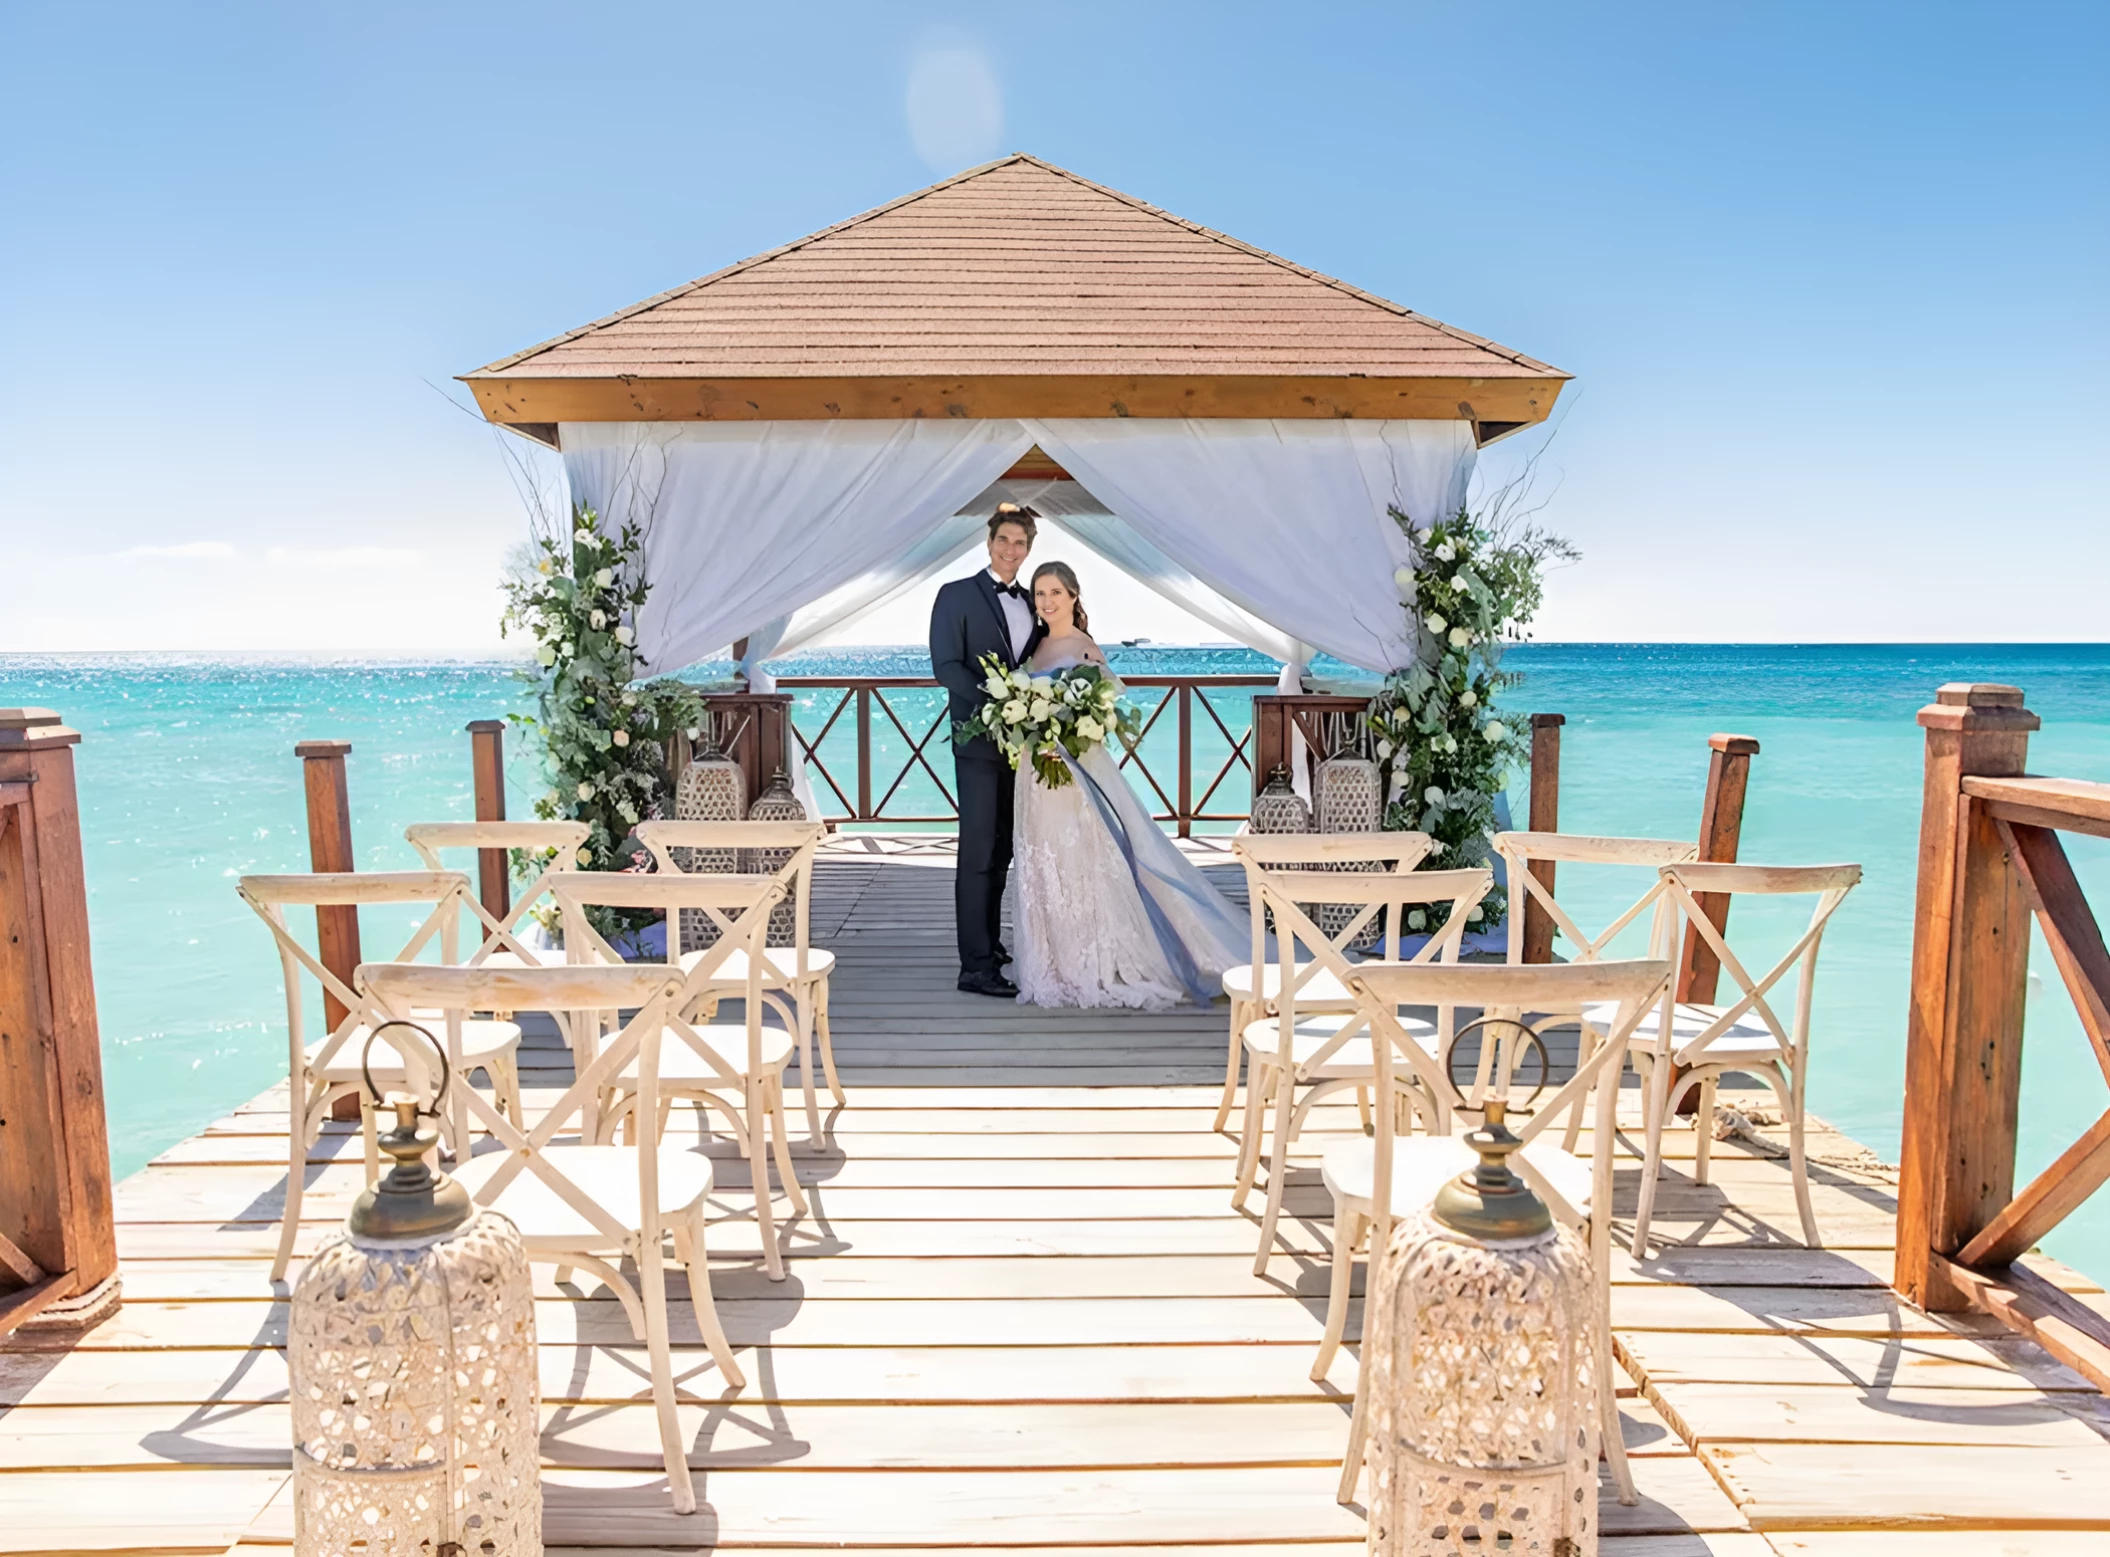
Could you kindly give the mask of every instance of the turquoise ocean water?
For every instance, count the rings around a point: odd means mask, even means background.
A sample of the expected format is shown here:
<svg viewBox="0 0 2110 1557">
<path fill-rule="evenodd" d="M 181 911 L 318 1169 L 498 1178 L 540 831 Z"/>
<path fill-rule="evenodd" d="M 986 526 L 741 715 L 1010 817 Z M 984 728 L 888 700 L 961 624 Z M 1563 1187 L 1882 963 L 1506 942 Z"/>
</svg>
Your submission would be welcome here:
<svg viewBox="0 0 2110 1557">
<path fill-rule="evenodd" d="M 0 655 L 0 705 L 51 706 L 85 736 L 77 755 L 115 1168 L 124 1175 L 285 1074 L 283 994 L 268 935 L 233 891 L 240 874 L 307 868 L 297 740 L 347 738 L 355 843 L 362 868 L 410 868 L 404 824 L 471 815 L 467 722 L 524 706 L 509 663 Z M 1912 716 L 1945 680 L 2017 683 L 2045 722 L 2031 749 L 2033 771 L 2110 779 L 2110 646 L 1684 646 L 1530 645 L 1508 661 L 1528 676 L 1506 708 L 1565 713 L 1561 823 L 1566 831 L 1691 837 L 1697 824 L 1710 732 L 1733 731 L 1758 737 L 1741 857 L 1767 863 L 1861 862 L 1866 880 L 1833 920 L 1819 969 L 1812 1068 L 1814 1108 L 1889 1158 L 1897 1148 L 1922 738 Z M 2022 1173 L 2035 1173 L 2102 1112 L 2105 1088 L 2054 967 L 2036 946 L 2025 1066 Z M 1271 672 L 1271 664 L 1242 650 L 1146 648 L 1116 656 L 1129 673 Z M 2110 1196 L 2101 1196 L 2050 1240 L 2053 1251 L 2100 1278 L 2110 1276 Z M 841 650 L 810 653 L 779 669 L 815 674 L 927 674 L 920 651 Z M 1760 955 L 1793 939 L 1807 905 L 1754 908 L 1741 900 L 1730 930 Z M 1563 876 L 1562 900 L 1607 918 L 1639 884 Z M 2110 845 L 2069 836 L 2077 871 L 2099 910 L 2110 903 Z M 541 778 L 512 742 L 509 809 L 524 815 Z M 850 783 L 852 736 L 840 725 L 822 755 Z M 883 768 L 905 760 L 908 743 L 883 722 L 875 744 Z M 914 693 L 901 700 L 903 722 L 919 736 L 932 716 Z M 368 953 L 408 925 L 367 919 Z M 895 802 L 899 813 L 930 810 L 911 782 Z M 1234 730 L 1245 716 L 1242 694 L 1218 698 Z M 817 694 L 802 699 L 801 724 L 811 728 L 823 711 Z"/>
</svg>

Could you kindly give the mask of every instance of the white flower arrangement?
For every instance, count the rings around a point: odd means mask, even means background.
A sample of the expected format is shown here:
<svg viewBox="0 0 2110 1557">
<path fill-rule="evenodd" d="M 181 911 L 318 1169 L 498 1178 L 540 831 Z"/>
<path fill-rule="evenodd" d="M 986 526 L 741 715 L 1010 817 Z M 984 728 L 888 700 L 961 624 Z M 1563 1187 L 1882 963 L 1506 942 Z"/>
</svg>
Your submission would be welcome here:
<svg viewBox="0 0 2110 1557">
<path fill-rule="evenodd" d="M 694 688 L 672 681 L 639 681 L 645 663 L 635 651 L 634 619 L 646 597 L 639 530 L 633 524 L 611 533 L 593 511 L 582 505 L 537 537 L 532 562 L 518 565 L 506 582 L 505 629 L 529 636 L 534 669 L 523 676 L 536 690 L 537 713 L 512 718 L 539 746 L 552 782 L 534 806 L 539 818 L 586 821 L 591 832 L 575 858 L 581 868 L 622 869 L 633 863 L 632 829 L 643 819 L 662 812 L 670 800 L 664 744 L 684 729 L 693 741 L 700 735 L 704 705 Z M 624 910 L 593 910 L 597 928 L 623 929 L 650 916 Z M 515 869 L 534 872 L 544 860 L 516 857 Z"/>
<path fill-rule="evenodd" d="M 1392 510 L 1417 562 L 1396 579 L 1415 652 L 1413 663 L 1390 674 L 1367 719 L 1383 777 L 1387 829 L 1427 831 L 1434 841 L 1431 857 L 1466 866 L 1485 860 L 1494 823 L 1494 800 L 1512 767 L 1528 759 L 1525 743 L 1494 711 L 1495 696 L 1519 678 L 1498 668 L 1503 646 L 1522 638 L 1542 599 L 1542 569 L 1547 562 L 1576 556 L 1566 541 L 1502 517 L 1511 493 L 1496 497 L 1490 518 L 1464 512 L 1419 530 L 1402 511 Z M 1444 909 L 1409 914 L 1409 927 L 1442 926 Z M 1507 910 L 1502 891 L 1487 897 L 1484 918 L 1498 921 Z"/>
<path fill-rule="evenodd" d="M 1073 782 L 1071 759 L 1080 758 L 1092 748 L 1137 727 L 1137 715 L 1119 706 L 1119 684 L 1099 665 L 1081 665 L 1050 675 L 1033 676 L 1021 670 L 1007 670 L 994 655 L 984 658 L 986 701 L 973 717 L 957 724 L 954 737 L 960 742 L 987 737 L 994 742 L 1015 770 L 1029 759 L 1040 782 L 1055 789 Z"/>
</svg>

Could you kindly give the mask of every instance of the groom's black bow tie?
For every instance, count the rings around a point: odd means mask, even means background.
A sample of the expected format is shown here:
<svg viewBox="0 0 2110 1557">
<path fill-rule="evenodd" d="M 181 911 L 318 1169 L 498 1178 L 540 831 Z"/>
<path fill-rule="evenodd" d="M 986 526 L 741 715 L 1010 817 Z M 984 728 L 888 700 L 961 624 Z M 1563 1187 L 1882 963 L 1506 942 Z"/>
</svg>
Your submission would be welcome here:
<svg viewBox="0 0 2110 1557">
<path fill-rule="evenodd" d="M 1009 584 L 997 583 L 998 592 L 1023 601 L 1028 598 L 1025 589 L 1014 582 Z"/>
</svg>

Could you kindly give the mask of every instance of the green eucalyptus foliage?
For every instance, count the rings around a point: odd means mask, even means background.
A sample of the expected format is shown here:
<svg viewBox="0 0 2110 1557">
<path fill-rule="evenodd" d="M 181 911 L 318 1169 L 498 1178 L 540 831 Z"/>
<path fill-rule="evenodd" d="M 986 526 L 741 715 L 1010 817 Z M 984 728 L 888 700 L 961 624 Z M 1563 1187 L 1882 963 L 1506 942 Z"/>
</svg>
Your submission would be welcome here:
<svg viewBox="0 0 2110 1557">
<path fill-rule="evenodd" d="M 1415 662 L 1388 675 L 1366 718 L 1386 786 L 1385 828 L 1425 832 L 1435 840 L 1431 868 L 1465 868 L 1486 860 L 1495 826 L 1494 800 L 1512 767 L 1528 761 L 1528 739 L 1497 713 L 1498 696 L 1522 677 L 1499 669 L 1503 648 L 1522 639 L 1543 598 L 1542 568 L 1550 560 L 1570 560 L 1577 554 L 1566 541 L 1529 526 L 1510 530 L 1482 522 L 1465 510 L 1418 532 L 1404 512 L 1389 510 L 1409 539 L 1415 564 L 1399 577 L 1415 642 Z M 1499 887 L 1485 898 L 1478 923 L 1498 923 L 1507 905 Z M 1427 910 L 1428 928 L 1441 927 L 1447 911 L 1439 906 Z"/>
<path fill-rule="evenodd" d="M 537 537 L 533 567 L 506 581 L 503 628 L 524 633 L 533 641 L 534 668 L 521 675 L 536 691 L 536 713 L 510 716 L 543 750 L 552 787 L 534 802 L 538 818 L 584 821 L 592 830 L 575 863 L 580 869 L 619 870 L 636 866 L 635 826 L 670 809 L 666 745 L 678 731 L 694 731 L 705 715 L 696 689 L 672 680 L 639 681 L 645 662 L 635 649 L 635 619 L 649 592 L 641 558 L 642 538 L 634 523 L 611 533 L 591 508 L 575 507 L 570 532 Z M 603 934 L 653 916 L 607 911 L 594 917 Z M 532 874 L 546 857 L 516 859 L 516 869 Z"/>
</svg>

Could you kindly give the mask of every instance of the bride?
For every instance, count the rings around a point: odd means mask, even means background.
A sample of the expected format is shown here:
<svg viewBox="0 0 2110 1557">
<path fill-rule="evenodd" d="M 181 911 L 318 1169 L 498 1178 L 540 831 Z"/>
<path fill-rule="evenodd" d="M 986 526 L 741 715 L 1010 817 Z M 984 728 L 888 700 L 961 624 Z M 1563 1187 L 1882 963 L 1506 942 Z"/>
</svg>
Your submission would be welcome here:
<svg viewBox="0 0 2110 1557">
<path fill-rule="evenodd" d="M 1046 787 L 1023 763 L 1015 789 L 1015 977 L 1021 1002 L 1050 1007 L 1113 1007 L 1165 1010 L 1190 998 L 1204 1003 L 1220 992 L 1223 971 L 1248 959 L 1246 917 L 1217 891 L 1158 828 L 1102 745 L 1071 762 L 1077 781 L 1059 788 Z M 1046 632 L 1025 668 L 1050 674 L 1085 662 L 1106 667 L 1105 656 L 1089 634 L 1076 574 L 1067 564 L 1049 561 L 1032 574 L 1032 605 Z"/>
</svg>

